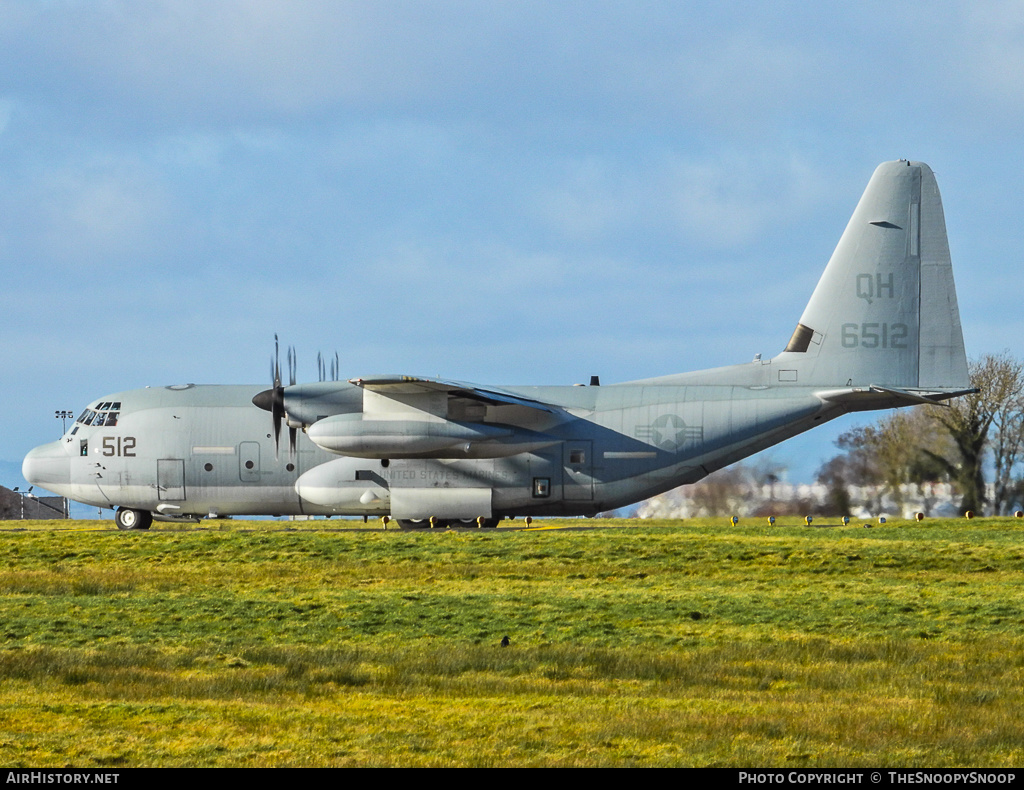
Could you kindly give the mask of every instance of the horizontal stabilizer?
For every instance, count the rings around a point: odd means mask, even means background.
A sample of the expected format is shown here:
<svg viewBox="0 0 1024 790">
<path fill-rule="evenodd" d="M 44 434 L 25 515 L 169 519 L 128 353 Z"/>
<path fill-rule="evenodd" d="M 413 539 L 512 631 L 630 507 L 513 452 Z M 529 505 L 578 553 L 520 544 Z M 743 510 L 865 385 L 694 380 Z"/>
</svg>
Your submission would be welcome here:
<svg viewBox="0 0 1024 790">
<path fill-rule="evenodd" d="M 978 392 L 977 388 L 950 391 L 930 392 L 914 392 L 885 387 L 878 385 L 871 385 L 870 389 L 875 392 L 884 393 L 900 399 L 909 405 L 915 404 L 938 405 L 948 406 L 944 401 L 956 397 Z"/>
<path fill-rule="evenodd" d="M 960 396 L 975 393 L 978 389 L 948 390 L 920 390 L 914 391 L 871 384 L 867 387 L 853 387 L 817 392 L 817 396 L 828 403 L 845 406 L 853 411 L 916 405 L 933 405 L 948 406 L 943 401 Z"/>
</svg>

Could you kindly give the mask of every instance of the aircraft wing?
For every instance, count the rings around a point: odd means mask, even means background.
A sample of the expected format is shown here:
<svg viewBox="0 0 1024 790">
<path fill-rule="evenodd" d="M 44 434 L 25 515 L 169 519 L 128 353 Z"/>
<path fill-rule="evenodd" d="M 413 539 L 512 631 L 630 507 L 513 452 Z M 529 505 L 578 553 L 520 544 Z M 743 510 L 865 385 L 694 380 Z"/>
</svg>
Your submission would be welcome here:
<svg viewBox="0 0 1024 790">
<path fill-rule="evenodd" d="M 473 384 L 448 380 L 400 375 L 386 375 L 349 379 L 350 383 L 385 397 L 396 396 L 404 396 L 442 392 L 454 397 L 460 397 L 495 405 L 517 405 L 550 413 L 555 413 L 561 410 L 557 407 L 534 399 L 528 398 L 491 387 L 482 387 Z"/>
</svg>

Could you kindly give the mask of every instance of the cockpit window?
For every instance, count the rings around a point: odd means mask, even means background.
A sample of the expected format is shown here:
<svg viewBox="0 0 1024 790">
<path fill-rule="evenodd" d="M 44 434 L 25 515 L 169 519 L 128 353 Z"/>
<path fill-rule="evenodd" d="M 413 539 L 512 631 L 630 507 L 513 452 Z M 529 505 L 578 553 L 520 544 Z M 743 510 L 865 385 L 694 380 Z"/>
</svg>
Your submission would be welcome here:
<svg viewBox="0 0 1024 790">
<path fill-rule="evenodd" d="M 117 425 L 121 403 L 119 402 L 105 402 L 98 405 L 95 410 L 91 409 L 86 409 L 76 421 L 76 423 L 86 426 L 105 426 L 109 427 Z"/>
</svg>

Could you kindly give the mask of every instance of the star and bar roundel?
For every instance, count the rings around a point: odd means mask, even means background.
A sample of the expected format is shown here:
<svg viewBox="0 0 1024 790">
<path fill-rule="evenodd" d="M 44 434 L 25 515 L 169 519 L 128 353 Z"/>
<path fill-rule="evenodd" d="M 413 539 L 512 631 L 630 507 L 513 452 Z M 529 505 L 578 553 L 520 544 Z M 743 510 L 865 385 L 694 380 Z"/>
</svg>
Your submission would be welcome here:
<svg viewBox="0 0 1024 790">
<path fill-rule="evenodd" d="M 661 449 L 670 452 L 675 452 L 688 443 L 703 441 L 703 426 L 689 426 L 682 418 L 675 414 L 663 414 L 647 425 L 636 426 L 636 437 Z"/>
</svg>

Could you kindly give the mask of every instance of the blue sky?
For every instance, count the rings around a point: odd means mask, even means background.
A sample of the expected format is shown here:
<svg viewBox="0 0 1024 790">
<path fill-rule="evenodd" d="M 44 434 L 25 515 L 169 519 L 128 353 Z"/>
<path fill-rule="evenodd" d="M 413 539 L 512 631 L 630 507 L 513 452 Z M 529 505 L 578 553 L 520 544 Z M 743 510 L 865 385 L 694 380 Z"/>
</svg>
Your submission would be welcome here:
<svg viewBox="0 0 1024 790">
<path fill-rule="evenodd" d="M 338 353 L 344 378 L 398 371 L 496 384 L 612 382 L 746 361 L 782 350 L 875 165 L 901 156 L 930 163 L 942 189 L 968 353 L 1021 352 L 1020 255 L 1024 233 L 1024 2 L 773 3 L 330 0 L 0 1 L 0 367 L 4 372 L 0 462 L 18 462 L 31 447 L 59 436 L 56 408 L 77 412 L 107 392 L 172 383 L 260 383 L 267 380 L 274 333 L 298 350 L 300 378 L 316 378 L 316 352 Z M 803 480 L 833 453 L 832 439 L 864 416 L 842 420 L 771 451 Z"/>
</svg>

